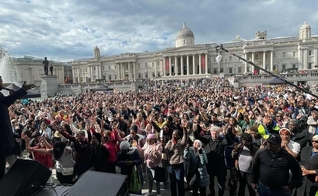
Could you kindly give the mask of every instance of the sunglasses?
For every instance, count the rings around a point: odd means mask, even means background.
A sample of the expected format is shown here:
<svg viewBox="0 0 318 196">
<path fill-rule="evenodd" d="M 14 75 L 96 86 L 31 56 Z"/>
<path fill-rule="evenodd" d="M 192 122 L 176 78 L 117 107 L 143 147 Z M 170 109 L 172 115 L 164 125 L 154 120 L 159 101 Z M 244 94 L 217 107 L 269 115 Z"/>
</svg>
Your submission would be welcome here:
<svg viewBox="0 0 318 196">
<path fill-rule="evenodd" d="M 318 141 L 316 141 L 312 140 L 313 143 L 318 143 Z"/>
<path fill-rule="evenodd" d="M 278 117 L 283 117 L 281 116 L 275 116 Z"/>
</svg>

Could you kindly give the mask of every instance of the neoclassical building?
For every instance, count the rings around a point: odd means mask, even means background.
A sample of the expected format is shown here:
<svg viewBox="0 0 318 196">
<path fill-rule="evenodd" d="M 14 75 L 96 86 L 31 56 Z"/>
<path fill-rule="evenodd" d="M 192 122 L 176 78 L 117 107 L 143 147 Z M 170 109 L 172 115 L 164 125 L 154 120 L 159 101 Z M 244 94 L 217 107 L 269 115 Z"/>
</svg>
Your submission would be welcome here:
<svg viewBox="0 0 318 196">
<path fill-rule="evenodd" d="M 107 81 L 124 80 L 135 80 L 148 78 L 161 80 L 170 79 L 190 78 L 234 74 L 259 73 L 257 69 L 255 72 L 254 67 L 225 52 L 216 50 L 217 43 L 195 44 L 195 37 L 193 32 L 183 22 L 183 27 L 177 34 L 175 43 L 175 47 L 152 52 L 130 53 L 121 54 L 110 56 L 101 56 L 100 49 L 96 46 L 94 50 L 94 54 L 93 58 L 87 59 L 75 60 L 71 63 L 72 67 L 73 81 L 77 83 L 95 82 L 101 80 Z M 302 70 L 314 69 L 318 64 L 318 35 L 311 35 L 311 28 L 308 24 L 304 23 L 300 28 L 297 36 L 291 37 L 267 38 L 267 32 L 257 32 L 254 39 L 244 39 L 238 36 L 232 41 L 224 43 L 220 43 L 227 49 L 265 69 L 272 71 L 283 71 L 292 68 Z M 219 61 L 215 60 L 217 56 L 222 57 Z"/>
</svg>

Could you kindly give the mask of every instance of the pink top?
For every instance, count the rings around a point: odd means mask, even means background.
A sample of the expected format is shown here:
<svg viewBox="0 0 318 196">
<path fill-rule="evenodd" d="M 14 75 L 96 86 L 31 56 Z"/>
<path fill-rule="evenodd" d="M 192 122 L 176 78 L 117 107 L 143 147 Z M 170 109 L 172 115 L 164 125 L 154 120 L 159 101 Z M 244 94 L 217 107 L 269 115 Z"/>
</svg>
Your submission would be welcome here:
<svg viewBox="0 0 318 196">
<path fill-rule="evenodd" d="M 162 148 L 161 143 L 158 142 L 158 143 L 151 145 L 150 145 L 147 143 L 146 142 L 142 149 L 144 154 L 144 162 L 146 163 L 147 167 L 152 168 L 156 167 L 157 165 L 161 163 L 162 155 Z M 156 146 L 156 150 L 155 151 L 154 146 Z"/>
</svg>

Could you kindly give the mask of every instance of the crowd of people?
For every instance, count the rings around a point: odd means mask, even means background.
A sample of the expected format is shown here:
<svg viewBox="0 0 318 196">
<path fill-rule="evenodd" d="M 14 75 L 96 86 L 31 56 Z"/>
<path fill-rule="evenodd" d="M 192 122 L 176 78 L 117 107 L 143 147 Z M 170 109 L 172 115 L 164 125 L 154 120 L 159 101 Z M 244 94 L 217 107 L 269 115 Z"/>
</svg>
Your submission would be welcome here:
<svg viewBox="0 0 318 196">
<path fill-rule="evenodd" d="M 37 160 L 49 169 L 55 168 L 59 182 L 63 184 L 74 184 L 87 170 L 122 174 L 127 176 L 126 185 L 131 193 L 140 194 L 146 177 L 148 182 L 148 195 L 159 195 L 162 188 L 169 188 L 172 196 L 184 196 L 186 191 L 192 191 L 192 195 L 220 195 L 254 196 L 257 192 L 262 196 L 287 196 L 291 195 L 304 196 L 314 196 L 318 190 L 318 99 L 289 86 L 273 87 L 258 86 L 253 88 L 244 87 L 232 88 L 225 78 L 194 79 L 177 86 L 173 83 L 165 84 L 155 84 L 151 90 L 141 90 L 134 92 L 116 92 L 110 93 L 88 92 L 73 96 L 34 101 L 30 100 L 26 103 L 18 100 L 7 107 L 15 143 L 14 147 L 5 156 L 20 156 L 23 151 L 29 152 L 30 158 Z M 155 185 L 156 193 L 152 193 Z"/>
</svg>

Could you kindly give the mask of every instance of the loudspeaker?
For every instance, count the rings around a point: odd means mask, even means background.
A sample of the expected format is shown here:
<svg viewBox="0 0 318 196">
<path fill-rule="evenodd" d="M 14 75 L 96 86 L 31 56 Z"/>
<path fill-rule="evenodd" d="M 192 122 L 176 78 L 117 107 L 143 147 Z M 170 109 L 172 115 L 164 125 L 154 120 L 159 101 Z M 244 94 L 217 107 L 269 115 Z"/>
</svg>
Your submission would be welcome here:
<svg viewBox="0 0 318 196">
<path fill-rule="evenodd" d="M 34 160 L 29 160 L 17 159 L 16 161 L 9 170 L 4 177 L 0 180 L 0 196 L 28 196 L 32 195 L 46 185 L 47 182 L 50 177 L 52 172 L 40 163 Z"/>
<path fill-rule="evenodd" d="M 65 196 L 86 196 L 90 195 L 94 196 L 96 195 L 119 196 L 123 196 L 128 195 L 128 191 L 127 187 L 125 183 L 126 176 L 124 175 L 110 173 L 91 171 L 87 171 L 73 186 L 68 192 Z"/>
</svg>

